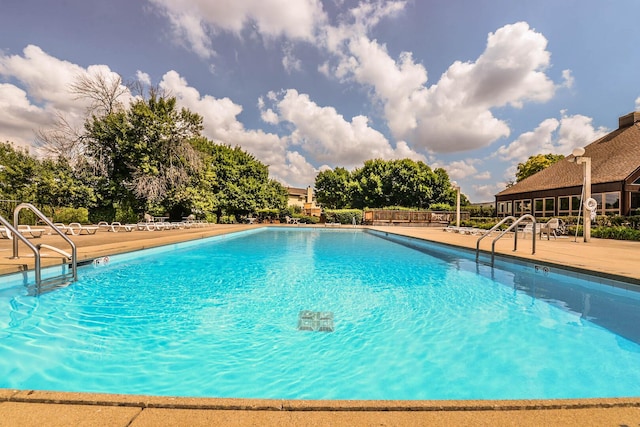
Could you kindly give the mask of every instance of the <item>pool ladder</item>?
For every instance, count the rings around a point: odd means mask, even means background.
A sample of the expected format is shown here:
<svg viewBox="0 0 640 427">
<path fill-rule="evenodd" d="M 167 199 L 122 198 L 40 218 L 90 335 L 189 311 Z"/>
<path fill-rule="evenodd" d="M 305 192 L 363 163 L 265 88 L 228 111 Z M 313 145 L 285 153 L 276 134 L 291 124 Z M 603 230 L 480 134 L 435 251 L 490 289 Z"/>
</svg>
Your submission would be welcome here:
<svg viewBox="0 0 640 427">
<path fill-rule="evenodd" d="M 76 245 L 65 235 L 39 210 L 33 205 L 29 203 L 21 203 L 14 209 L 14 220 L 12 224 L 0 215 L 0 223 L 14 236 L 13 241 L 13 254 L 12 259 L 19 259 L 19 240 L 26 245 L 34 254 L 34 265 L 35 285 L 28 286 L 31 295 L 39 295 L 59 288 L 64 287 L 77 280 L 77 252 Z M 71 254 L 59 248 L 45 244 L 39 244 L 35 245 L 22 235 L 18 229 L 19 218 L 19 214 L 22 209 L 26 209 L 30 210 L 54 232 L 63 238 L 71 246 Z M 41 249 L 47 249 L 63 256 L 70 261 L 70 271 L 42 280 Z"/>
<path fill-rule="evenodd" d="M 527 219 L 533 222 L 532 243 L 532 255 L 535 255 L 536 239 L 536 221 L 535 217 L 529 214 L 526 214 L 516 219 L 514 216 L 507 216 L 485 233 L 478 238 L 476 245 L 476 263 L 479 259 L 479 251 L 480 241 L 489 235 L 494 231 L 499 229 L 499 227 L 509 221 L 514 221 L 493 240 L 491 250 L 491 266 L 494 266 L 495 254 L 495 243 L 508 232 L 514 230 L 514 253 L 517 249 L 518 225 Z"/>
</svg>

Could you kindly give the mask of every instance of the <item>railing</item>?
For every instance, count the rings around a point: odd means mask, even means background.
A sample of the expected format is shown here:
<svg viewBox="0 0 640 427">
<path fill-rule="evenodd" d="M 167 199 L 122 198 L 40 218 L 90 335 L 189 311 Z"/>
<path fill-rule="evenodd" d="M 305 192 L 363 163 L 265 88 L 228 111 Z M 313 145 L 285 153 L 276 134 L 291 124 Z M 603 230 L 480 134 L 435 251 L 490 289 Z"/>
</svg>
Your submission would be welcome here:
<svg viewBox="0 0 640 427">
<path fill-rule="evenodd" d="M 479 252 L 479 244 L 481 240 L 508 220 L 515 220 L 512 224 L 500 233 L 492 242 L 491 257 L 491 265 L 493 266 L 495 258 L 495 243 L 508 232 L 514 229 L 514 247 L 513 251 L 517 251 L 518 225 L 525 220 L 532 220 L 532 255 L 535 255 L 536 232 L 536 221 L 535 217 L 529 214 L 525 214 L 517 219 L 511 216 L 505 218 L 490 230 L 478 239 L 476 247 L 476 261 L 478 260 Z"/>
<path fill-rule="evenodd" d="M 37 285 L 39 285 L 41 281 L 41 260 L 39 251 L 37 247 L 35 246 L 25 237 L 10 223 L 6 219 L 0 215 L 0 223 L 10 232 L 13 237 L 14 246 L 18 244 L 18 240 L 22 241 L 34 254 L 35 263 L 34 267 L 35 273 L 35 280 Z M 16 258 L 15 253 L 13 258 Z"/>
<path fill-rule="evenodd" d="M 507 216 L 495 225 L 489 230 L 480 237 L 478 239 L 476 245 L 476 262 L 478 261 L 479 257 L 479 251 L 480 241 L 482 240 L 489 235 L 494 231 L 498 229 L 501 225 L 510 220 L 514 221 L 517 219 L 513 216 Z"/>
<path fill-rule="evenodd" d="M 71 248 L 71 255 L 59 249 L 46 245 L 39 245 L 35 247 L 38 253 L 36 271 L 36 285 L 40 286 L 40 274 L 39 249 L 42 247 L 53 250 L 68 258 L 70 258 L 73 281 L 77 281 L 77 252 L 76 245 L 61 231 L 39 210 L 33 205 L 29 203 L 22 203 L 14 209 L 14 223 L 13 228 L 17 229 L 19 221 L 19 214 L 22 209 L 29 209 L 42 221 L 69 244 Z M 13 258 L 19 258 L 18 242 L 15 238 L 13 241 Z M 16 234 L 23 237 L 19 232 Z M 33 246 L 29 241 L 29 245 Z"/>
<path fill-rule="evenodd" d="M 364 211 L 363 224 L 374 225 L 396 225 L 425 224 L 441 225 L 450 223 L 456 220 L 456 212 L 442 211 L 421 211 L 399 210 L 375 209 Z M 470 215 L 468 211 L 463 211 L 461 214 L 462 220 L 468 220 Z"/>
</svg>

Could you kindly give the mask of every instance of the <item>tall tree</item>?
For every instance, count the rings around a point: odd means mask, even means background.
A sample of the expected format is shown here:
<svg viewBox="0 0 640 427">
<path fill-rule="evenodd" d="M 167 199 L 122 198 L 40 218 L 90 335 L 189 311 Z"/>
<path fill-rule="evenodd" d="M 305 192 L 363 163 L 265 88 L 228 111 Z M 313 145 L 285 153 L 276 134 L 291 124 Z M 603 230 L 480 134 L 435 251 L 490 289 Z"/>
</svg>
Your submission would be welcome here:
<svg viewBox="0 0 640 427">
<path fill-rule="evenodd" d="M 118 111 L 102 116 L 94 116 L 86 125 L 87 155 L 91 158 L 97 172 L 107 179 L 108 184 L 105 189 L 108 193 L 104 199 L 113 201 L 125 199 L 137 204 L 138 209 L 154 210 L 161 206 L 173 193 L 182 191 L 190 182 L 190 174 L 201 168 L 201 159 L 191 142 L 198 137 L 202 127 L 202 117 L 185 109 L 177 110 L 175 98 L 166 98 L 152 92 L 148 100 L 136 100 L 128 110 Z"/>
<path fill-rule="evenodd" d="M 316 177 L 314 187 L 317 201 L 327 208 L 334 209 L 343 209 L 349 206 L 350 198 L 350 173 L 344 168 L 338 167 L 333 170 L 326 170 L 319 173 Z"/>
<path fill-rule="evenodd" d="M 564 156 L 560 154 L 556 155 L 550 153 L 548 154 L 541 154 L 530 156 L 526 162 L 517 164 L 516 182 L 520 182 L 526 178 L 535 174 L 564 158 Z"/>
<path fill-rule="evenodd" d="M 26 149 L 15 148 L 9 141 L 5 143 L 0 143 L 0 198 L 25 202 L 36 202 L 37 187 L 38 183 L 39 162 L 33 157 L 29 153 Z"/>
<path fill-rule="evenodd" d="M 448 177 L 444 171 L 446 180 L 442 181 L 442 177 L 423 162 L 418 162 L 408 159 L 386 161 L 377 159 L 366 161 L 363 167 L 355 170 L 352 174 L 352 179 L 354 188 L 352 201 L 353 207 L 360 208 L 366 207 L 377 208 L 392 206 L 401 206 L 417 208 L 426 208 L 442 196 L 441 192 L 447 192 Z"/>
<path fill-rule="evenodd" d="M 124 110 L 126 104 L 131 98 L 128 86 L 123 83 L 121 77 L 114 73 L 99 72 L 90 74 L 86 73 L 79 74 L 69 88 L 72 95 L 78 100 L 87 102 L 87 108 L 85 122 L 92 117 L 103 117 Z M 55 158 L 64 157 L 73 167 L 85 153 L 84 131 L 78 128 L 62 113 L 58 111 L 55 123 L 49 128 L 41 129 L 36 132 L 36 138 L 44 152 Z"/>
<path fill-rule="evenodd" d="M 214 209 L 218 222 L 223 215 L 243 216 L 260 209 L 269 208 L 282 209 L 286 206 L 287 194 L 286 189 L 280 184 L 268 178 L 268 167 L 259 161 L 252 155 L 244 151 L 239 147 L 233 148 L 227 145 L 214 143 L 202 138 L 197 140 L 197 148 L 204 155 L 205 178 L 200 184 L 200 188 L 207 188 L 211 195 L 215 205 Z"/>
</svg>

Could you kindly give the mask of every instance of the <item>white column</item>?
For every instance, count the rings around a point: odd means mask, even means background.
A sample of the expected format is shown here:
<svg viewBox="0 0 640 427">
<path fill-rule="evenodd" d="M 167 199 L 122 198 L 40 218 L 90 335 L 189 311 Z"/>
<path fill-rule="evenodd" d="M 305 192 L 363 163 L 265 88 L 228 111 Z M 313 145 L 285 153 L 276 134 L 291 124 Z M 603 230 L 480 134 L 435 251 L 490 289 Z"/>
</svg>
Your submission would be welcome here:
<svg viewBox="0 0 640 427">
<path fill-rule="evenodd" d="M 452 182 L 452 186 L 456 191 L 456 227 L 460 227 L 460 188 L 456 182 Z"/>
<path fill-rule="evenodd" d="M 591 198 L 591 158 L 587 157 L 580 157 L 579 162 L 583 164 L 583 170 L 585 186 L 585 194 L 583 206 L 584 221 L 583 234 L 584 242 L 590 242 L 591 216 L 591 212 L 586 206 L 586 201 Z"/>
</svg>

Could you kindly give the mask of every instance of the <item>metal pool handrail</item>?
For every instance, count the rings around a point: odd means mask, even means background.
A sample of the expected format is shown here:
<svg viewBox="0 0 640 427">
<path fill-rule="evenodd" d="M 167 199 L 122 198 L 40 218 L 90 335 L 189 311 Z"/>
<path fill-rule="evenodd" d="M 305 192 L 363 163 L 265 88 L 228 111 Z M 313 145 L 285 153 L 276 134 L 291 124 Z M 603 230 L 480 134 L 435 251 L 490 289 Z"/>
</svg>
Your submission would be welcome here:
<svg viewBox="0 0 640 427">
<path fill-rule="evenodd" d="M 25 208 L 30 210 L 36 214 L 36 216 L 52 229 L 56 233 L 66 241 L 71 246 L 71 266 L 73 281 L 77 281 L 77 249 L 75 243 L 63 233 L 39 210 L 35 206 L 30 203 L 22 203 L 16 207 L 14 211 L 14 228 L 17 228 L 19 220 L 19 214 L 21 210 Z M 13 245 L 13 257 L 18 259 L 18 242 L 14 238 Z M 38 285 L 40 284 L 39 275 L 40 277 L 39 255 L 36 270 L 36 281 Z M 62 253 L 56 247 L 55 252 Z M 33 246 L 30 242 L 29 245 Z"/>
<path fill-rule="evenodd" d="M 507 216 L 489 230 L 479 237 L 476 244 L 476 262 L 478 261 L 479 257 L 479 251 L 480 241 L 489 235 L 503 224 L 509 220 L 511 220 L 515 221 L 517 219 L 513 216 Z"/>
<path fill-rule="evenodd" d="M 17 246 L 19 240 L 23 242 L 34 254 L 34 260 L 35 280 L 37 285 L 39 285 L 41 281 L 41 259 L 39 251 L 36 246 L 35 246 L 25 237 L 10 223 L 6 219 L 0 215 L 0 222 L 8 231 L 12 233 L 13 237 L 13 242 L 14 246 Z M 17 258 L 15 255 L 13 258 Z"/>
<path fill-rule="evenodd" d="M 532 255 L 535 254 L 536 232 L 536 221 L 535 217 L 529 214 L 523 215 L 514 222 L 505 230 L 493 240 L 492 244 L 491 263 L 492 267 L 494 263 L 495 253 L 495 243 L 508 232 L 510 231 L 520 223 L 526 219 L 530 219 L 533 225 L 532 240 Z M 514 234 L 514 247 L 513 251 L 517 251 L 517 238 L 518 232 L 517 227 Z"/>
</svg>

